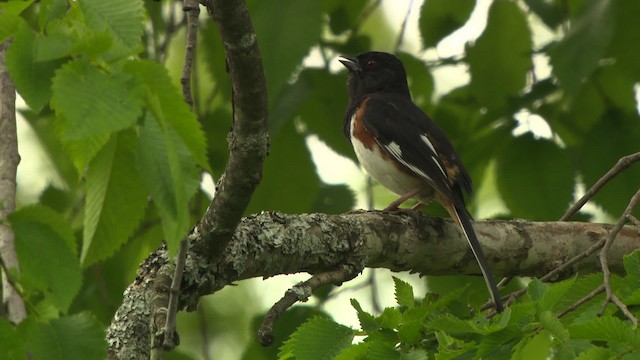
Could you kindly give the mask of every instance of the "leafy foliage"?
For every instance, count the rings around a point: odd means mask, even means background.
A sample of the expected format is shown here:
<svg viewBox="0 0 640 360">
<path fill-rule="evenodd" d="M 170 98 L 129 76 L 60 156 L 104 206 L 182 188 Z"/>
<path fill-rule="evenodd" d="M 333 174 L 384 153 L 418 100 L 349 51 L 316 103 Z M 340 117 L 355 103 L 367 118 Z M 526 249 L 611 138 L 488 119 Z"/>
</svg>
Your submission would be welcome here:
<svg viewBox="0 0 640 360">
<path fill-rule="evenodd" d="M 201 215 L 210 200 L 199 187 L 203 174 L 219 180 L 227 160 L 226 137 L 232 122 L 231 94 L 222 43 L 212 20 L 202 15 L 193 85 L 194 108 L 185 105 L 178 87 L 184 43 L 180 7 L 171 1 L 129 0 L 0 1 L 0 40 L 13 39 L 5 60 L 10 74 L 27 108 L 20 110 L 31 126 L 59 181 L 46 187 L 33 205 L 19 199 L 18 209 L 10 218 L 23 275 L 11 277 L 28 303 L 29 317 L 17 327 L 0 320 L 0 358 L 24 359 L 27 352 L 35 358 L 104 358 L 104 331 L 142 260 L 165 240 L 172 251 Z M 417 16 L 421 43 L 394 47 L 401 34 L 386 20 L 378 2 L 365 0 L 281 1 L 257 1 L 248 1 L 264 62 L 270 105 L 271 146 L 261 183 L 246 213 L 266 210 L 339 213 L 350 210 L 356 201 L 350 187 L 322 182 L 305 141 L 311 134 L 342 156 L 356 160 L 341 130 L 346 103 L 344 70 L 335 71 L 333 59 L 340 54 L 355 54 L 370 50 L 395 51 L 406 65 L 412 97 L 448 134 L 473 178 L 475 188 L 504 205 L 503 216 L 550 220 L 558 218 L 571 202 L 577 185 L 590 186 L 623 155 L 639 151 L 640 125 L 636 92 L 640 77 L 640 2 L 631 0 L 603 1 L 494 0 L 489 6 L 486 28 L 457 55 L 443 60 L 437 53 L 473 15 L 477 1 L 426 0 Z M 520 359 L 573 358 L 583 359 L 630 358 L 639 351 L 637 333 L 611 304 L 598 318 L 604 295 L 597 296 L 560 318 L 555 316 L 600 285 L 601 274 L 577 276 L 553 285 L 527 279 L 512 287 L 527 287 L 528 295 L 489 321 L 477 310 L 487 297 L 482 280 L 459 277 L 428 278 L 430 293 L 423 298 L 408 283 L 394 278 L 396 305 L 374 314 L 364 311 L 362 298 L 351 301 L 362 330 L 356 331 L 318 315 L 316 308 L 290 320 L 287 334 L 305 318 L 312 318 L 281 346 L 281 358 L 393 359 L 514 358 Z M 617 176 L 592 202 L 616 218 L 637 189 L 640 170 L 636 165 Z M 640 254 L 625 257 L 626 277 L 613 277 L 614 291 L 637 317 L 640 303 Z M 232 346 L 250 341 L 245 358 L 273 358 L 276 353 L 262 350 L 244 335 L 234 335 Z M 247 321 L 207 319 L 211 339 L 233 324 L 241 328 Z M 179 330 L 185 345 L 177 350 L 188 352 L 190 340 L 201 337 L 202 323 Z M 450 91 L 446 86 L 451 68 L 469 71 Z M 381 208 L 391 195 L 376 187 L 374 207 Z M 536 118 L 552 135 L 542 137 L 531 124 Z M 249 294 L 238 306 L 249 310 L 256 306 Z M 471 210 L 487 207 L 476 199 L 470 203 Z"/>
</svg>

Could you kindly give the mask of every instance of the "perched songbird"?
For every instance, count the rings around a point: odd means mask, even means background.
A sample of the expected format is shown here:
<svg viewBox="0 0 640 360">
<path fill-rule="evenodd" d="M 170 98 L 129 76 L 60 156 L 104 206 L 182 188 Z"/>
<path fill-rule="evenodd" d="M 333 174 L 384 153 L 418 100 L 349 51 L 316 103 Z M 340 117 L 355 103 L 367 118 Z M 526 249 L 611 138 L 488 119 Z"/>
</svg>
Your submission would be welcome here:
<svg viewBox="0 0 640 360">
<path fill-rule="evenodd" d="M 401 61 L 393 55 L 381 52 L 367 52 L 356 57 L 342 56 L 341 63 L 349 70 L 348 83 L 349 106 L 344 118 L 344 133 L 351 142 L 358 159 L 367 172 L 382 185 L 401 196 L 384 210 L 394 210 L 409 198 L 417 198 L 419 206 L 435 198 L 460 226 L 478 262 L 497 312 L 503 311 L 503 305 L 492 275 L 472 225 L 472 217 L 466 209 L 464 195 L 472 193 L 471 180 L 456 152 L 444 133 L 423 111 L 412 102 L 405 70 Z"/>
</svg>

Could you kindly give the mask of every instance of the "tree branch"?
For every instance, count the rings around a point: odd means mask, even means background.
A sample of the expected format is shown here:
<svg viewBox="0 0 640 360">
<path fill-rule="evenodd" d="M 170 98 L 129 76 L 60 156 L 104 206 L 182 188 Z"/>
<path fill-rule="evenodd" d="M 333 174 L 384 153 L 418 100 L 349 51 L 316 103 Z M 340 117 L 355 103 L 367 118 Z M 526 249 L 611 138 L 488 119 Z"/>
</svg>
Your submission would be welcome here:
<svg viewBox="0 0 640 360">
<path fill-rule="evenodd" d="M 16 92 L 15 87 L 9 76 L 5 61 L 5 56 L 11 41 L 6 41 L 0 45 L 0 256 L 4 265 L 10 269 L 14 269 L 19 272 L 20 268 L 15 248 L 15 240 L 14 235 L 7 222 L 7 216 L 15 210 L 16 182 L 17 167 L 20 161 L 17 138 L 16 123 L 16 112 L 15 108 Z M 3 266 L 2 271 L 2 308 L 0 314 L 6 313 L 6 318 L 13 323 L 18 323 L 26 317 L 25 305 L 23 300 L 14 288 Z"/>
<path fill-rule="evenodd" d="M 198 243 L 209 240 L 195 229 L 189 237 L 192 246 L 188 253 L 181 295 L 181 308 L 194 307 L 200 297 L 214 292 L 236 281 L 251 278 L 305 272 L 316 274 L 334 271 L 346 264 L 355 267 L 387 268 L 396 271 L 408 271 L 431 275 L 472 274 L 479 275 L 480 271 L 459 228 L 450 220 L 431 218 L 413 214 L 391 214 L 373 211 L 338 215 L 315 214 L 293 215 L 266 212 L 242 219 L 231 242 L 217 261 L 210 261 L 194 251 Z M 512 274 L 523 276 L 540 277 L 567 260 L 582 253 L 608 234 L 614 225 L 572 222 L 531 222 L 519 221 L 479 221 L 474 223 L 488 261 L 497 275 Z M 148 352 L 149 340 L 149 312 L 148 308 L 153 280 L 159 267 L 166 262 L 166 253 L 159 249 L 141 268 L 141 274 L 127 290 L 123 304 L 117 312 L 109 330 L 110 350 L 122 359 L 131 357 L 119 354 Z M 624 274 L 622 256 L 640 248 L 640 237 L 635 227 L 627 226 L 621 229 L 609 252 L 611 272 Z M 592 255 L 557 274 L 557 280 L 569 277 L 577 272 L 586 273 L 602 271 L 596 255 Z M 134 334 L 126 329 L 139 329 Z"/>
</svg>

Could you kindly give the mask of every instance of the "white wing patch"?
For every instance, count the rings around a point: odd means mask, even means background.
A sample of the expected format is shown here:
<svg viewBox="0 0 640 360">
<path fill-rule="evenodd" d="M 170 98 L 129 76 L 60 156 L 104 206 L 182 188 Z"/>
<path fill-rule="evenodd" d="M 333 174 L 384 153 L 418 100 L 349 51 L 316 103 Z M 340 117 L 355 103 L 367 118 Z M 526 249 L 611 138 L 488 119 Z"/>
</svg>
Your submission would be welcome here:
<svg viewBox="0 0 640 360">
<path fill-rule="evenodd" d="M 443 168 L 440 164 L 438 160 L 433 156 L 430 157 L 437 166 L 438 167 L 445 178 L 448 178 L 447 174 Z"/>
<path fill-rule="evenodd" d="M 423 142 L 431 149 L 436 156 L 438 156 L 438 154 L 433 145 L 429 139 L 426 135 L 421 134 L 420 137 Z"/>
<path fill-rule="evenodd" d="M 382 146 L 389 151 L 395 158 L 418 175 L 426 179 L 431 183 L 434 183 L 431 177 L 422 170 L 416 166 L 412 164 L 407 162 L 402 156 L 402 151 L 399 145 L 394 142 L 392 142 L 387 145 Z"/>
</svg>

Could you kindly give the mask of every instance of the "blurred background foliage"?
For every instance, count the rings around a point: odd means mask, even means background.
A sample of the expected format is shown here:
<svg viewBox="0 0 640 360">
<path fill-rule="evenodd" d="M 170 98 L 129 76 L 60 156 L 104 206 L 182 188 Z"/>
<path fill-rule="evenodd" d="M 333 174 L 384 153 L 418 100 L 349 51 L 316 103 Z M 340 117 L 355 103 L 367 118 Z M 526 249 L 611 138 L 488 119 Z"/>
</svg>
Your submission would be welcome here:
<svg viewBox="0 0 640 360">
<path fill-rule="evenodd" d="M 638 104 L 640 84 L 640 2 L 636 0 L 502 0 L 351 1 L 250 0 L 249 5 L 265 67 L 270 109 L 271 146 L 262 181 L 246 213 L 265 211 L 342 213 L 357 207 L 384 207 L 394 196 L 366 179 L 354 165 L 355 157 L 341 130 L 347 103 L 344 72 L 336 56 L 375 50 L 398 54 L 406 66 L 414 100 L 446 131 L 472 176 L 476 193 L 468 205 L 476 217 L 523 218 L 533 220 L 555 220 L 561 216 L 575 197 L 605 173 L 622 156 L 638 151 L 640 132 Z M 78 293 L 60 301 L 71 301 L 68 313 L 90 312 L 102 325 L 108 325 L 141 260 L 157 247 L 166 234 L 162 207 L 137 203 L 141 216 L 138 223 L 126 223 L 127 211 L 112 223 L 125 222 L 126 227 L 93 240 L 116 245 L 88 249 L 79 245 L 86 234 L 84 214 L 91 175 L 84 167 L 103 146 L 114 146 L 113 156 L 127 162 L 135 151 L 125 146 L 134 133 L 119 134 L 120 142 L 95 137 L 74 150 L 74 139 L 61 138 L 55 109 L 74 93 L 47 94 L 54 73 L 65 60 L 55 50 L 72 46 L 92 63 L 107 67 L 123 54 L 122 49 L 103 51 L 111 45 L 100 32 L 79 34 L 85 43 L 67 44 L 73 38 L 53 31 L 57 15 L 69 10 L 66 1 L 27 2 L 23 11 L 16 2 L 3 4 L 6 13 L 18 13 L 35 32 L 18 32 L 15 37 L 48 36 L 56 41 L 43 42 L 51 59 L 30 59 L 28 53 L 14 54 L 14 73 L 20 72 L 20 61 L 35 64 L 34 77 L 15 82 L 24 100 L 21 146 L 23 157 L 19 177 L 19 208 L 35 202 L 48 208 L 69 225 L 74 234 L 60 236 L 73 242 L 91 261 L 83 267 Z M 274 359 L 279 344 L 262 350 L 253 337 L 261 315 L 297 279 L 248 281 L 201 300 L 197 312 L 179 314 L 181 346 L 167 358 Z M 206 164 L 192 159 L 204 175 L 202 188 L 187 190 L 190 224 L 195 224 L 210 201 L 213 182 L 222 174 L 227 156 L 226 137 L 231 125 L 231 94 L 222 44 L 213 20 L 202 10 L 193 86 L 194 112 L 206 142 Z M 142 41 L 134 50 L 138 57 L 165 65 L 174 87 L 155 89 L 164 101 L 179 96 L 179 79 L 183 62 L 185 22 L 179 1 L 148 1 L 128 19 L 141 29 Z M 640 167 L 631 167 L 611 182 L 579 216 L 584 220 L 617 218 L 639 185 Z M 277 324 L 276 334 L 281 341 L 309 316 L 328 311 L 345 324 L 355 317 L 344 296 L 334 308 L 323 306 L 336 297 L 329 287 L 308 305 L 293 307 Z M 470 281 L 467 277 L 431 280 L 431 290 L 444 293 Z M 163 72 L 126 66 L 122 72 L 153 80 Z M 389 280 L 379 278 L 380 290 L 366 288 L 358 297 L 391 293 Z M 109 195 L 117 200 L 120 188 L 146 185 L 144 180 L 118 184 Z M 91 21 L 89 8 L 79 6 L 74 22 Z M 9 18 L 3 18 L 0 37 L 11 35 Z M 484 294 L 482 280 L 472 279 L 479 300 Z M 42 217 L 36 212 L 24 215 L 23 223 Z M 445 215 L 437 206 L 428 206 L 429 214 Z M 81 67 L 64 66 L 64 71 L 81 71 Z M 85 162 L 79 153 L 94 152 Z M 369 272 L 359 282 L 368 285 Z M 410 277 L 414 285 L 424 281 Z M 153 128 L 141 131 L 153 135 Z"/>
</svg>

